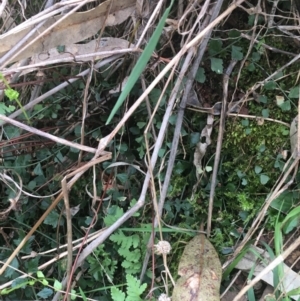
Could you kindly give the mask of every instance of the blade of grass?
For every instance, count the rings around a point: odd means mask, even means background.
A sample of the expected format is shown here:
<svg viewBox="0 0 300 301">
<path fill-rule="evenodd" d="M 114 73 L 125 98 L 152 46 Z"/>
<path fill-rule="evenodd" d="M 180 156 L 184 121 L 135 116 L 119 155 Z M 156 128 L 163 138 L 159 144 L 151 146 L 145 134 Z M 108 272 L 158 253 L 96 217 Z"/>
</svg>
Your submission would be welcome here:
<svg viewBox="0 0 300 301">
<path fill-rule="evenodd" d="M 130 92 L 132 88 L 140 76 L 147 64 L 157 44 L 160 37 L 166 20 L 173 4 L 174 0 L 172 0 L 171 5 L 167 8 L 158 24 L 157 28 L 155 30 L 143 52 L 138 60 L 131 73 L 126 84 L 110 114 L 106 123 L 106 125 L 110 123 L 115 114 L 123 103 Z"/>
</svg>

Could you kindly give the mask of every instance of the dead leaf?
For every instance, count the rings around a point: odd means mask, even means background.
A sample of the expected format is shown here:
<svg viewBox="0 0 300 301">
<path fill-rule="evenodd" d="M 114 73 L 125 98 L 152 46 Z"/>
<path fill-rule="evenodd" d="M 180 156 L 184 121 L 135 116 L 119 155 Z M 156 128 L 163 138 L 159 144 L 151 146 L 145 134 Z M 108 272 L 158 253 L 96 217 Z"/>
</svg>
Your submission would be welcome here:
<svg viewBox="0 0 300 301">
<path fill-rule="evenodd" d="M 109 0 L 102 3 L 97 7 L 91 10 L 85 12 L 75 13 L 71 15 L 54 27 L 51 31 L 46 33 L 43 38 L 37 41 L 32 45 L 24 50 L 14 61 L 21 60 L 19 59 L 30 57 L 34 54 L 46 54 L 51 49 L 59 45 L 63 45 L 67 46 L 84 40 L 94 35 L 104 26 L 113 26 L 121 23 L 124 21 L 134 13 L 136 1 L 134 0 L 129 0 L 115 1 Z M 30 26 L 24 29 L 24 24 L 22 24 L 22 29 L 19 25 L 5 34 L 0 36 L 0 56 L 2 56 L 8 51 L 30 31 L 35 26 Z M 29 42 L 39 34 L 63 17 L 63 15 L 59 15 L 51 18 L 42 26 L 37 34 L 33 36 Z M 109 9 L 109 14 L 106 13 Z"/>
<path fill-rule="evenodd" d="M 212 131 L 212 127 L 214 120 L 214 116 L 209 114 L 207 116 L 207 124 L 204 128 L 201 133 L 200 140 L 197 144 L 196 147 L 194 154 L 194 160 L 193 162 L 196 168 L 196 176 L 199 180 L 199 176 L 203 173 L 202 162 L 201 162 L 203 158 L 206 153 L 207 147 L 211 144 L 211 140 L 210 138 Z M 205 142 L 200 142 L 204 139 L 202 138 L 205 138 Z"/>
<path fill-rule="evenodd" d="M 297 153 L 296 155 L 297 149 L 298 137 L 297 139 L 298 133 L 297 127 L 298 121 L 298 114 L 293 120 L 291 124 L 290 131 L 290 139 L 291 149 L 291 153 L 294 159 L 295 157 L 296 159 Z"/>
<path fill-rule="evenodd" d="M 245 271 L 250 271 L 255 266 L 253 271 L 253 275 L 256 276 L 260 274 L 264 270 L 266 265 L 262 263 L 261 264 L 262 260 L 257 261 L 257 257 L 255 254 L 259 253 L 264 259 L 263 262 L 267 263 L 271 262 L 270 256 L 267 252 L 262 249 L 255 246 L 250 247 L 256 251 L 254 252 L 250 251 L 246 253 L 242 259 L 238 262 L 235 268 Z M 283 263 L 284 277 L 281 282 L 281 285 L 284 292 L 288 292 L 299 287 L 300 287 L 300 276 L 289 267 Z M 261 277 L 261 279 L 272 286 L 274 286 L 273 270 L 271 271 Z M 294 295 L 290 297 L 297 301 L 299 297 L 300 299 L 300 295 Z"/>
<path fill-rule="evenodd" d="M 220 297 L 219 293 L 222 274 L 222 270 L 218 255 L 211 243 L 206 238 L 204 235 L 197 235 L 186 245 L 179 264 L 178 273 L 181 277 L 177 281 L 173 291 L 172 301 L 219 301 Z"/>
</svg>

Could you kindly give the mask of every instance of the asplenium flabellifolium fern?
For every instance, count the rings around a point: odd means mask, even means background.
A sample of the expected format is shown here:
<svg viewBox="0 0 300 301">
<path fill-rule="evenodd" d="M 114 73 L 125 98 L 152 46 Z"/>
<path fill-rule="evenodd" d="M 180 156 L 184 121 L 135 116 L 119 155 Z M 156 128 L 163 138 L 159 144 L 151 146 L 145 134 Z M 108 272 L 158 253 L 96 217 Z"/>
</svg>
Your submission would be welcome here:
<svg viewBox="0 0 300 301">
<path fill-rule="evenodd" d="M 110 236 L 110 240 L 114 242 L 119 245 L 118 252 L 124 259 L 122 262 L 122 267 L 125 268 L 127 273 L 134 274 L 140 272 L 141 267 L 141 263 L 140 259 L 141 257 L 141 253 L 140 244 L 141 246 L 140 237 L 136 234 L 132 234 L 134 235 L 127 236 L 120 230 Z"/>
<path fill-rule="evenodd" d="M 121 289 L 115 287 L 111 288 L 111 294 L 113 301 L 143 301 L 142 297 L 141 296 L 145 290 L 147 285 L 143 284 L 141 285 L 140 281 L 128 273 L 126 276 L 126 282 L 127 280 L 126 287 L 126 294 L 120 290 Z"/>
</svg>

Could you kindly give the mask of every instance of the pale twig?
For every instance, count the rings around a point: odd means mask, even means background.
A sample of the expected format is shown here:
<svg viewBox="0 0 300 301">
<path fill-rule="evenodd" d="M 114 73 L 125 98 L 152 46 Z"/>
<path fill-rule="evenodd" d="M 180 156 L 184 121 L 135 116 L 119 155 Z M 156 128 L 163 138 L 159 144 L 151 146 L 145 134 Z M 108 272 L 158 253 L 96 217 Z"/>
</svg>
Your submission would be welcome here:
<svg viewBox="0 0 300 301">
<path fill-rule="evenodd" d="M 180 72 L 178 76 L 169 101 L 169 105 L 164 116 L 162 125 L 159 134 L 157 141 L 156 141 L 154 150 L 151 161 L 149 158 L 148 166 L 148 170 L 147 174 L 145 182 L 149 174 L 149 179 L 151 183 L 154 181 L 152 171 L 155 165 L 155 162 L 153 162 L 153 158 L 157 159 L 156 152 L 157 146 L 161 146 L 167 126 L 170 114 L 178 94 L 181 87 L 182 81 L 188 69 L 191 60 L 193 55 L 191 50 L 184 62 Z M 146 254 L 144 259 L 143 266 L 140 278 L 142 279 L 147 267 L 148 263 L 151 253 L 151 248 L 154 236 L 154 233 L 152 233 L 148 241 L 148 250 Z M 160 223 L 160 219 L 162 212 L 161 200 L 158 205 L 155 197 L 153 203 L 155 209 L 156 217 L 154 223 L 154 228 Z M 148 125 L 145 130 L 146 134 L 153 117 L 155 112 L 159 105 L 161 99 L 164 93 L 162 93 L 154 111 L 152 115 Z M 149 148 L 147 148 L 147 155 L 149 152 Z M 167 81 L 165 88 L 167 87 L 168 83 Z M 172 78 L 170 75 L 169 80 Z M 160 233 L 161 236 L 161 230 Z"/>
<path fill-rule="evenodd" d="M 35 198 L 40 198 L 38 199 L 45 198 L 49 198 L 53 196 L 54 196 L 60 192 L 61 191 L 58 191 L 50 195 L 43 196 L 35 195 L 31 194 L 27 192 L 23 189 L 22 184 L 21 178 L 18 173 L 17 174 L 15 170 L 13 170 L 17 175 L 19 178 L 20 182 L 20 186 L 19 187 L 18 183 L 13 180 L 10 176 L 6 175 L 6 172 L 9 170 L 6 170 L 2 173 L 0 173 L 0 179 L 4 180 L 5 179 L 14 183 L 14 184 L 20 191 L 21 192 L 26 195 Z"/>
<path fill-rule="evenodd" d="M 15 126 L 35 134 L 49 139 L 57 143 L 58 143 L 69 146 L 74 148 L 92 153 L 96 153 L 96 149 L 86 146 L 73 142 L 67 140 L 62 138 L 60 138 L 50 134 L 37 129 L 29 126 L 17 121 L 5 116 L 0 114 L 0 120 L 4 120 L 4 121 L 14 125 Z"/>
<path fill-rule="evenodd" d="M 211 186 L 210 191 L 209 204 L 207 224 L 207 235 L 209 238 L 211 231 L 211 227 L 213 208 L 215 190 L 219 168 L 223 138 L 225 127 L 226 109 L 227 105 L 228 91 L 229 78 L 235 65 L 236 65 L 237 61 L 231 61 L 225 72 L 223 79 L 223 94 L 222 109 L 220 118 L 218 136 L 214 163 L 214 167 L 212 175 Z"/>
<path fill-rule="evenodd" d="M 157 16 L 160 9 L 164 1 L 162 0 L 160 0 L 159 3 L 157 3 L 155 8 L 145 27 L 136 45 L 136 47 L 139 47 L 142 43 L 142 41 L 153 21 L 156 16 Z"/>
<path fill-rule="evenodd" d="M 7 0 L 2 0 L 1 4 L 0 5 L 0 16 L 1 16 L 5 7 L 7 3 Z"/>
<path fill-rule="evenodd" d="M 68 281 L 71 281 L 71 276 L 72 264 L 73 264 L 72 260 L 73 256 L 72 245 L 72 223 L 70 210 L 69 199 L 69 195 L 67 181 L 67 176 L 65 176 L 61 182 L 62 186 L 62 190 L 65 207 L 65 213 L 67 224 L 67 253 L 68 251 L 67 260 L 67 269 L 66 267 L 67 273 L 67 277 Z M 67 289 L 66 294 L 67 301 L 71 301 L 71 295 L 69 294 Z"/>
<path fill-rule="evenodd" d="M 109 56 L 125 54 L 138 52 L 139 54 L 141 51 L 141 49 L 131 48 L 123 48 L 125 49 L 120 49 L 108 51 L 100 51 L 83 54 L 80 55 L 65 53 L 70 55 L 68 57 L 64 57 L 57 59 L 51 59 L 47 60 L 34 64 L 32 64 L 24 66 L 13 67 L 8 69 L 2 70 L 2 75 L 10 74 L 14 72 L 27 71 L 28 74 L 28 70 L 29 68 L 30 72 L 34 71 L 40 68 L 40 67 L 44 67 L 50 65 L 70 62 L 74 62 L 78 61 L 80 62 L 90 60 L 94 58 L 95 57 L 107 57 Z M 74 76 L 74 78 L 76 77 L 83 76 L 78 74 Z M 103 66 L 103 59 L 101 62 Z M 85 72 L 87 71 L 82 71 Z"/>
</svg>

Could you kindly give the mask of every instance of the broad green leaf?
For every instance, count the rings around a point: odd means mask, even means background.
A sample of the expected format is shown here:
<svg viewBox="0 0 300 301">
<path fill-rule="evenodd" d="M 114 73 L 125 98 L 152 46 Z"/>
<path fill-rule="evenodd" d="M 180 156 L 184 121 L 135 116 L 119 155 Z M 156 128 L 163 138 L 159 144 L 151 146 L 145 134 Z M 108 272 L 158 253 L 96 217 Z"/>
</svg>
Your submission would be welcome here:
<svg viewBox="0 0 300 301">
<path fill-rule="evenodd" d="M 269 181 L 269 177 L 267 175 L 263 174 L 261 174 L 260 177 L 260 181 L 262 185 L 264 185 Z"/>
<path fill-rule="evenodd" d="M 223 60 L 218 58 L 212 58 L 210 59 L 211 61 L 211 70 L 217 73 L 218 74 L 222 74 L 223 72 Z"/>
<path fill-rule="evenodd" d="M 174 1 L 172 0 L 171 3 L 164 13 L 156 28 L 147 45 L 142 54 L 139 58 L 130 75 L 126 84 L 108 118 L 106 125 L 109 124 L 112 119 L 120 107 L 123 103 L 130 92 L 146 66 L 157 44 L 163 30 L 165 22 L 168 16 Z"/>
</svg>

